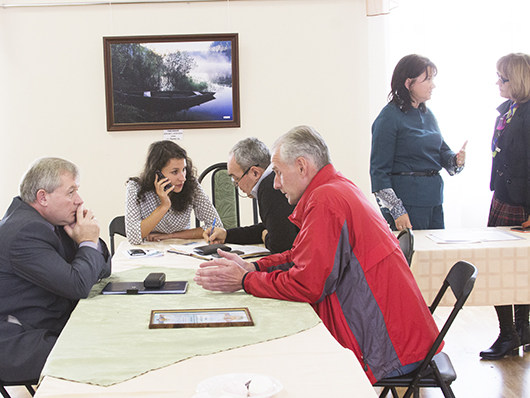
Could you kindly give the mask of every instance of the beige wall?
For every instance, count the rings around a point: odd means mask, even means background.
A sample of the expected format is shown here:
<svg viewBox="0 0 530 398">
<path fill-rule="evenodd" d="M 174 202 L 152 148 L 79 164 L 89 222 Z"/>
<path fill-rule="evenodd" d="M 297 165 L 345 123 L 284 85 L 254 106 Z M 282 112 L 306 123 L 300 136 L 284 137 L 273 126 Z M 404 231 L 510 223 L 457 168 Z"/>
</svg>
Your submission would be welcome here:
<svg viewBox="0 0 530 398">
<path fill-rule="evenodd" d="M 33 159 L 44 156 L 64 157 L 76 163 L 82 171 L 81 194 L 88 206 L 94 210 L 100 222 L 103 237 L 107 237 L 108 224 L 114 216 L 124 213 L 125 182 L 129 176 L 137 175 L 142 167 L 149 143 L 163 138 L 162 131 L 106 132 L 102 36 L 183 34 L 235 32 L 239 34 L 241 105 L 241 128 L 186 130 L 180 144 L 187 149 L 199 172 L 212 163 L 225 160 L 227 152 L 236 141 L 248 136 L 256 136 L 269 145 L 279 136 L 295 125 L 310 124 L 320 131 L 330 147 L 333 161 L 337 168 L 359 185 L 367 195 L 370 191 L 368 170 L 371 122 L 385 103 L 387 81 L 376 77 L 385 75 L 383 57 L 376 46 L 384 40 L 381 34 L 370 37 L 370 32 L 380 32 L 377 19 L 365 17 L 365 0 L 336 0 L 318 1 L 302 0 L 268 1 L 245 1 L 215 2 L 0 9 L 0 185 L 0 214 L 4 212 L 18 191 L 19 180 Z M 374 90 L 369 90 L 369 81 L 374 82 Z M 378 66 L 371 70 L 368 63 Z"/>
</svg>

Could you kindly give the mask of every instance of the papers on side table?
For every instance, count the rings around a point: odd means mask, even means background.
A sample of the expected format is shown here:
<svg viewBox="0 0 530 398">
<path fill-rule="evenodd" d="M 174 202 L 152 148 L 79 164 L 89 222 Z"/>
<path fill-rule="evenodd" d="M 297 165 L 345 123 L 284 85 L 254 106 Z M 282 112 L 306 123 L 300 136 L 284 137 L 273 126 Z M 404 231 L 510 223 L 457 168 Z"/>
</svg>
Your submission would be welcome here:
<svg viewBox="0 0 530 398">
<path fill-rule="evenodd" d="M 442 244 L 467 243 L 473 243 L 488 242 L 501 241 L 520 240 L 525 238 L 517 236 L 506 231 L 491 229 L 486 230 L 441 230 L 425 235 L 430 239 L 437 243 Z"/>
</svg>

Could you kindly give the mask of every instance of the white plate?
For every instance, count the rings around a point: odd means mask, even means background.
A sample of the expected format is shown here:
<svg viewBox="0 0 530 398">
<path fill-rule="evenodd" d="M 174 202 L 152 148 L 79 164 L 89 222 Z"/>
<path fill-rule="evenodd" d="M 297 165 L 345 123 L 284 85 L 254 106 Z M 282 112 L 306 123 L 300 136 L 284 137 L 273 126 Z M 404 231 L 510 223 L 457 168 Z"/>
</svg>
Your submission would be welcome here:
<svg viewBox="0 0 530 398">
<path fill-rule="evenodd" d="M 269 398 L 275 395 L 283 389 L 283 386 L 279 380 L 273 377 L 265 375 L 261 375 L 250 373 L 235 373 L 233 374 L 228 374 L 211 377 L 199 383 L 196 389 L 197 393 L 207 393 L 213 397 L 219 397 L 223 395 L 222 388 L 227 382 L 235 381 L 245 383 L 257 376 L 263 376 L 269 378 L 273 384 L 273 390 L 265 394 L 253 396 L 252 398 Z"/>
</svg>

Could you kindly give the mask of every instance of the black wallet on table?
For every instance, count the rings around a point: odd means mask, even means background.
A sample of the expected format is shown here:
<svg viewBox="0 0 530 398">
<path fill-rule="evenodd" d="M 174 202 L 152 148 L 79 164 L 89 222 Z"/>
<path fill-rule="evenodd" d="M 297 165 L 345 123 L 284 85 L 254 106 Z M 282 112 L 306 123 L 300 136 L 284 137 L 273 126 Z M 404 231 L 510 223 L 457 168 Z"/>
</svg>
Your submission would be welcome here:
<svg viewBox="0 0 530 398">
<path fill-rule="evenodd" d="M 210 255 L 216 253 L 217 253 L 217 249 L 220 249 L 224 251 L 231 251 L 230 247 L 223 244 L 213 244 L 209 245 L 201 246 L 194 248 L 194 252 L 201 255 Z"/>
</svg>

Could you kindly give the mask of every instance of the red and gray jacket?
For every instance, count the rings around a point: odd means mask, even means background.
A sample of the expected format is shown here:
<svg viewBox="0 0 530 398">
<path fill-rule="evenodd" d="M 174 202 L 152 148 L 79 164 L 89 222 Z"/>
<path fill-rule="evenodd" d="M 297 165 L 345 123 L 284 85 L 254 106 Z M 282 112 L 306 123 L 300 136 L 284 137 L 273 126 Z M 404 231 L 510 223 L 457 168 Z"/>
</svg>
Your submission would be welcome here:
<svg viewBox="0 0 530 398">
<path fill-rule="evenodd" d="M 330 164 L 324 167 L 313 179 L 301 198 L 290 219 L 300 230 L 291 250 L 263 258 L 257 262 L 260 272 L 249 272 L 244 280 L 244 290 L 254 296 L 310 303 L 328 329 L 341 345 L 352 350 L 358 358 L 372 383 L 399 367 L 423 360 L 439 332 L 395 238 L 375 206 L 370 203 L 357 186 L 347 179 Z"/>
</svg>

